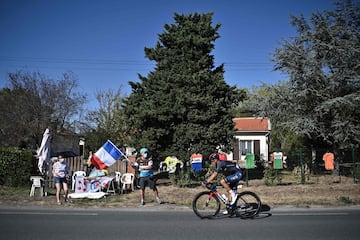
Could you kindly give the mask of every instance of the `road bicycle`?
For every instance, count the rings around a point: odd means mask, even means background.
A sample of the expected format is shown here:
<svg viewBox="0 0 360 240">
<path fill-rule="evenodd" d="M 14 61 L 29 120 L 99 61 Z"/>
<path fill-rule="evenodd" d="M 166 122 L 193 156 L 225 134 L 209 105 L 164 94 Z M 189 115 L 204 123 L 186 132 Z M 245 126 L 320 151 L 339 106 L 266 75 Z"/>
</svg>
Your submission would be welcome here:
<svg viewBox="0 0 360 240">
<path fill-rule="evenodd" d="M 229 205 L 226 196 L 221 194 L 217 189 L 217 186 L 214 182 L 213 184 L 207 184 L 205 187 L 210 191 L 204 191 L 197 194 L 194 198 L 192 203 L 192 207 L 194 212 L 198 217 L 202 219 L 206 218 L 210 219 L 218 217 L 222 205 L 223 203 L 226 207 L 227 212 L 223 213 L 233 217 L 239 217 L 243 219 L 253 218 L 259 214 L 261 207 L 261 201 L 259 197 L 253 192 L 249 191 L 245 191 L 238 193 L 237 199 L 233 205 Z"/>
</svg>

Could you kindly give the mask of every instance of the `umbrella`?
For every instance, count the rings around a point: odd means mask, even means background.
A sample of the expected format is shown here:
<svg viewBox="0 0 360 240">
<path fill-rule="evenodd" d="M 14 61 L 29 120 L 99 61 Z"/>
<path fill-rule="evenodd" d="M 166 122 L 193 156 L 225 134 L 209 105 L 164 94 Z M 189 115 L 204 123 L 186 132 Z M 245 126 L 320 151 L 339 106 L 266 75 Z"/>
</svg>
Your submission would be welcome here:
<svg viewBox="0 0 360 240">
<path fill-rule="evenodd" d="M 44 170 L 46 170 L 46 166 L 47 166 L 50 160 L 50 130 L 47 128 L 44 133 L 43 136 L 41 144 L 37 151 L 38 163 L 38 167 L 41 173 L 44 173 Z"/>
</svg>

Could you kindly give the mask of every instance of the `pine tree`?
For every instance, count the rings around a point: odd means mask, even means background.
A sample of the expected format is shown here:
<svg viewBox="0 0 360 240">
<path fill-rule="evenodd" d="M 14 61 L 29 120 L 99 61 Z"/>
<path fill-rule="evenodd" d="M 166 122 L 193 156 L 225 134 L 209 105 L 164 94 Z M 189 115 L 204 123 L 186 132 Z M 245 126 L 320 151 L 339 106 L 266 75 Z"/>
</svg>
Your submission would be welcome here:
<svg viewBox="0 0 360 240">
<path fill-rule="evenodd" d="M 126 99 L 125 112 L 128 118 L 128 124 L 131 143 L 135 148 L 146 147 L 156 156 L 163 158 L 169 155 L 176 155 L 179 159 L 189 158 L 189 149 L 208 153 L 220 146 L 225 150 L 230 149 L 232 145 L 234 131 L 231 113 L 231 109 L 236 102 L 240 100 L 240 91 L 234 87 L 230 87 L 224 80 L 224 65 L 214 67 L 214 56 L 210 54 L 214 47 L 214 41 L 220 37 L 218 31 L 220 24 L 212 25 L 212 13 L 183 15 L 174 13 L 175 23 L 164 25 L 165 31 L 159 35 L 159 40 L 154 48 L 145 48 L 145 54 L 148 59 L 156 62 L 155 70 L 149 73 L 147 77 L 139 75 L 140 82 L 130 82 L 132 89 L 131 95 Z"/>
</svg>

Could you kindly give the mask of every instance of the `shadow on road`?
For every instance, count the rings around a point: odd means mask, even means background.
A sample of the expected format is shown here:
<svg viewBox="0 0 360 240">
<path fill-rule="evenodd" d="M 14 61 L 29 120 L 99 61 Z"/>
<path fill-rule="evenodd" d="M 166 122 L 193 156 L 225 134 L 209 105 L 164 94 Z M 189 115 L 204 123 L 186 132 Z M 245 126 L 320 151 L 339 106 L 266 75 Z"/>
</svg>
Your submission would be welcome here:
<svg viewBox="0 0 360 240">
<path fill-rule="evenodd" d="M 259 214 L 254 218 L 259 219 L 266 218 L 272 216 L 271 212 L 269 211 L 271 210 L 270 206 L 269 206 L 265 204 L 264 203 L 261 207 Z"/>
<path fill-rule="evenodd" d="M 263 204 L 261 207 L 259 214 L 256 216 L 251 218 L 243 219 L 244 220 L 248 220 L 263 219 L 272 216 L 272 213 L 270 211 L 271 209 L 269 205 Z M 241 218 L 239 217 L 234 216 L 230 216 L 227 214 L 220 214 L 215 217 L 209 219 L 217 219 L 232 218 Z"/>
</svg>

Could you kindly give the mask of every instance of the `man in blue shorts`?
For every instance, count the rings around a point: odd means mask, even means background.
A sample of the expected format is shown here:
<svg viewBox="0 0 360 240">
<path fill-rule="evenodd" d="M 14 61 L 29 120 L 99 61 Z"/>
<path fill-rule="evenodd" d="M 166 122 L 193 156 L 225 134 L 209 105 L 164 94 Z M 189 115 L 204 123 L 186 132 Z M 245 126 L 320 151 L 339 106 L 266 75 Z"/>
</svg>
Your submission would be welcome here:
<svg viewBox="0 0 360 240">
<path fill-rule="evenodd" d="M 217 176 L 220 172 L 222 174 L 226 177 L 220 180 L 220 184 L 224 187 L 227 193 L 228 200 L 230 205 L 232 205 L 235 203 L 237 196 L 237 186 L 242 177 L 242 171 L 240 167 L 239 167 L 237 163 L 225 160 L 220 160 L 220 157 L 218 153 L 214 153 L 210 154 L 209 159 L 213 165 L 214 163 L 215 165 L 215 170 L 212 174 L 204 183 L 205 184 L 211 183 Z"/>
</svg>

